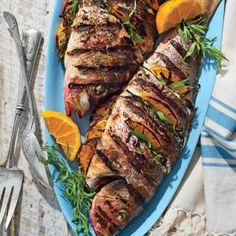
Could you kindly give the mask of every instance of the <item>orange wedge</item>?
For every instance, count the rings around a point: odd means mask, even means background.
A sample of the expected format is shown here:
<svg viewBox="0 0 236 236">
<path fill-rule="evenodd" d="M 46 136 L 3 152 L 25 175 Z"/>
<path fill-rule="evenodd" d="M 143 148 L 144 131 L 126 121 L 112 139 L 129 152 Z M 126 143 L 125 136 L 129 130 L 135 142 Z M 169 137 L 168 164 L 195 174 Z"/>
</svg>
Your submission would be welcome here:
<svg viewBox="0 0 236 236">
<path fill-rule="evenodd" d="M 75 159 L 76 155 L 81 144 L 80 133 L 77 125 L 68 117 L 64 114 L 59 112 L 48 110 L 41 113 L 42 117 L 43 117 L 48 129 L 50 134 L 56 139 L 56 143 L 59 144 L 67 158 L 71 161 Z"/>
<path fill-rule="evenodd" d="M 188 20 L 193 19 L 198 16 L 202 15 L 206 12 L 204 0 L 170 0 L 160 6 L 156 18 L 156 23 L 157 29 L 159 33 L 162 33 L 170 29 L 175 27 L 183 21 L 181 20 Z"/>
</svg>

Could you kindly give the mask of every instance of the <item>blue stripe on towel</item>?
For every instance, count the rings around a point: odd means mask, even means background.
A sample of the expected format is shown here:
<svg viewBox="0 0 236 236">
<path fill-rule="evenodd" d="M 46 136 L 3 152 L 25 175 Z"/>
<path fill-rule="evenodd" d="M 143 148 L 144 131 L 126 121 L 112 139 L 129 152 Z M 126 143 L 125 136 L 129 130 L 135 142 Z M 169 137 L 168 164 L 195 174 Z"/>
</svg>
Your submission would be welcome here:
<svg viewBox="0 0 236 236">
<path fill-rule="evenodd" d="M 232 164 L 222 163 L 208 163 L 204 162 L 203 161 L 202 166 L 207 167 L 225 167 L 236 168 L 236 164 Z"/>
<path fill-rule="evenodd" d="M 236 160 L 236 154 L 235 156 L 231 154 L 223 148 L 219 146 L 202 145 L 202 157 L 205 158 L 219 158 L 231 160 Z"/>
<path fill-rule="evenodd" d="M 224 113 L 215 108 L 210 105 L 208 110 L 207 117 L 211 119 L 213 121 L 219 125 L 223 127 L 231 132 L 235 132 L 236 130 L 236 120 L 230 117 Z"/>
<path fill-rule="evenodd" d="M 208 134 L 207 134 L 203 133 L 205 134 L 201 133 L 201 137 L 205 138 L 209 138 L 212 137 Z"/>
<path fill-rule="evenodd" d="M 211 128 L 209 126 L 205 125 L 205 129 L 209 132 L 218 137 L 221 138 L 221 139 L 232 143 L 233 142 L 235 142 L 236 145 L 236 139 L 234 138 L 228 138 L 220 134 Z"/>
<path fill-rule="evenodd" d="M 236 114 L 236 109 L 228 105 L 216 98 L 212 96 L 212 98 L 211 99 L 220 105 L 221 105 L 232 112 Z"/>
</svg>

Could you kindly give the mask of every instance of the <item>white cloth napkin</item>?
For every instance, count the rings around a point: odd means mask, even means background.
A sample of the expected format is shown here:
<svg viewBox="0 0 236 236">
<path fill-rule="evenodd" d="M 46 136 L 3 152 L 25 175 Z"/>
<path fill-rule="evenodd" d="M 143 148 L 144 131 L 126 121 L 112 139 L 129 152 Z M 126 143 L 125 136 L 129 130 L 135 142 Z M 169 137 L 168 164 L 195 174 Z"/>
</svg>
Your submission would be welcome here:
<svg viewBox="0 0 236 236">
<path fill-rule="evenodd" d="M 208 111 L 204 129 L 201 138 L 201 150 L 205 197 L 205 201 L 207 220 L 207 230 L 211 233 L 220 234 L 218 233 L 236 235 L 236 75 L 235 77 L 236 69 L 236 0 L 228 0 L 226 6 L 226 11 L 224 27 L 222 50 L 229 60 L 220 72 L 216 82 L 213 94 Z"/>
<path fill-rule="evenodd" d="M 222 50 L 224 54 L 230 60 L 224 62 L 222 68 L 219 72 L 208 111 L 207 116 L 201 137 L 201 147 L 195 153 L 194 159 L 182 184 L 175 198 L 172 202 L 158 226 L 151 231 L 150 235 L 155 236 L 169 236 L 173 235 L 178 236 L 228 235 L 232 236 L 236 236 L 236 0 L 228 0 L 226 6 L 223 37 Z"/>
</svg>

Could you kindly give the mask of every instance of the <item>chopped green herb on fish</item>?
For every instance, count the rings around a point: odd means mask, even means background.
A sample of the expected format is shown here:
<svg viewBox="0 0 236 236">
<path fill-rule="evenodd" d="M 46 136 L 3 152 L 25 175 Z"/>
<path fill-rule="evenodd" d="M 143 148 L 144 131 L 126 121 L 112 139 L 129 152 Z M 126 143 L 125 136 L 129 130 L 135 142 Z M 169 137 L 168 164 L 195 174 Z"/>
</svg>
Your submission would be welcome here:
<svg viewBox="0 0 236 236">
<path fill-rule="evenodd" d="M 146 143 L 147 146 L 150 150 L 151 151 L 153 160 L 158 163 L 161 164 L 162 169 L 163 173 L 166 173 L 167 172 L 167 168 L 164 164 L 163 166 L 162 159 L 163 161 L 163 156 L 158 150 L 154 148 L 151 142 L 144 134 L 134 130 L 131 130 L 131 134 L 135 136 L 140 140 Z"/>
<path fill-rule="evenodd" d="M 188 86 L 189 79 L 185 79 L 183 80 L 171 83 L 172 84 L 168 85 L 169 88 L 173 90 L 176 90 L 184 88 L 190 88 L 189 84 Z"/>
<path fill-rule="evenodd" d="M 159 117 L 159 120 L 166 124 L 173 126 L 173 122 L 161 111 L 156 109 L 155 111 L 155 115 L 156 115 L 158 119 Z"/>
<path fill-rule="evenodd" d="M 73 0 L 71 7 L 71 9 L 74 15 L 78 12 L 78 8 L 80 0 Z"/>
<path fill-rule="evenodd" d="M 143 39 L 137 32 L 135 27 L 131 22 L 133 15 L 134 15 L 137 8 L 137 2 L 138 1 L 134 0 L 134 5 L 132 10 L 129 14 L 128 19 L 122 19 L 122 21 L 123 25 L 133 40 L 134 39 L 137 43 L 138 41 L 138 43 L 143 41 Z"/>
</svg>

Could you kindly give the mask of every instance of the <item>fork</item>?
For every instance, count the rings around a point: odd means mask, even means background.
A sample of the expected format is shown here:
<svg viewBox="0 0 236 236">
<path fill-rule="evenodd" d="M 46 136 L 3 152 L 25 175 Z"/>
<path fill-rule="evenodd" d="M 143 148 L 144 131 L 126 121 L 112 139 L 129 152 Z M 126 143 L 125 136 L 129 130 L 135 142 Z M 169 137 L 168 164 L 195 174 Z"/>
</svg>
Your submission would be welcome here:
<svg viewBox="0 0 236 236">
<path fill-rule="evenodd" d="M 15 18 L 12 14 L 8 12 L 4 12 L 4 17 L 7 22 L 9 26 L 9 30 L 15 42 L 18 55 L 20 62 L 22 74 L 23 81 L 25 88 L 27 96 L 29 107 L 29 115 L 27 125 L 22 135 L 22 150 L 29 164 L 31 172 L 36 179 L 46 188 L 51 189 L 51 187 L 48 179 L 47 172 L 44 165 L 38 158 L 42 158 L 46 159 L 45 154 L 42 149 L 34 133 L 33 129 L 33 125 L 35 121 L 35 112 L 34 108 L 33 97 L 30 90 L 28 79 L 26 71 L 26 66 L 23 49 L 21 41 L 17 22 Z"/>
<path fill-rule="evenodd" d="M 8 213 L 6 217 L 6 224 L 5 229 L 9 228 L 8 227 L 16 207 L 21 190 L 23 182 L 23 178 L 24 176 L 23 171 L 12 165 L 12 157 L 14 156 L 15 148 L 15 143 L 19 126 L 19 120 L 21 115 L 25 108 L 23 104 L 19 103 L 17 106 L 12 132 L 9 148 L 6 161 L 5 162 L 0 168 L 0 225 L 1 225 L 5 215 L 8 207 Z"/>
</svg>

